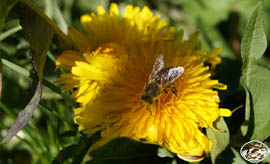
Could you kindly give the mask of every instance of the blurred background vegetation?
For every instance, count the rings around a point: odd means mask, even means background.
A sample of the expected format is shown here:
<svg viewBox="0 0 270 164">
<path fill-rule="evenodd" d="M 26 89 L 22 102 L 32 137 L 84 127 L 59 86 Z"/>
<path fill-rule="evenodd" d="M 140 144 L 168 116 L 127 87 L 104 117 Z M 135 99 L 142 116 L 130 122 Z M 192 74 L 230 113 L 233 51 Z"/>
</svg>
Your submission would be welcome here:
<svg viewBox="0 0 270 164">
<path fill-rule="evenodd" d="M 220 92 L 221 100 L 221 107 L 228 108 L 232 110 L 238 107 L 241 107 L 234 112 L 232 117 L 225 119 L 230 131 L 230 146 L 217 159 L 217 163 L 245 163 L 241 158 L 238 152 L 242 144 L 239 140 L 239 129 L 244 120 L 244 108 L 240 106 L 245 104 L 245 93 L 239 82 L 241 71 L 241 59 L 240 48 L 243 32 L 254 9 L 258 1 L 253 0 L 143 0 L 64 0 L 35 0 L 34 3 L 59 25 L 61 29 L 71 26 L 82 30 L 80 23 L 80 16 L 84 14 L 96 11 L 96 6 L 101 5 L 107 8 L 111 2 L 119 3 L 120 9 L 124 9 L 125 5 L 130 4 L 141 6 L 147 5 L 156 13 L 161 13 L 164 19 L 168 20 L 169 24 L 179 29 L 184 29 L 186 38 L 192 33 L 198 30 L 200 31 L 200 38 L 203 49 L 207 51 L 220 46 L 223 50 L 220 55 L 223 59 L 222 63 L 215 68 L 215 78 L 228 85 L 228 90 Z M 76 127 L 73 122 L 73 111 L 74 105 L 67 96 L 66 100 L 61 96 L 49 88 L 56 87 L 60 87 L 54 82 L 63 70 L 55 68 L 55 55 L 62 53 L 55 46 L 51 46 L 47 58 L 44 70 L 44 85 L 42 98 L 41 102 L 32 119 L 18 135 L 8 142 L 0 146 L 0 164 L 23 163 L 27 164 L 48 163 L 78 163 L 83 160 L 86 163 L 187 163 L 177 158 L 170 158 L 170 154 L 166 157 L 160 158 L 167 152 L 161 152 L 157 155 L 157 146 L 141 144 L 127 139 L 119 139 L 94 152 L 93 156 L 97 157 L 97 160 L 90 161 L 91 157 L 86 155 L 87 151 L 87 145 L 91 144 L 89 140 L 85 134 L 76 132 Z M 13 9 L 9 14 L 1 31 L 7 35 L 0 35 L 0 54 L 3 59 L 3 89 L 2 98 L 0 104 L 0 131 L 2 138 L 15 120 L 18 113 L 26 104 L 30 97 L 31 85 L 32 79 L 23 75 L 33 71 L 32 65 L 29 59 L 29 44 L 25 37 L 19 22 L 20 17 Z M 270 34 L 270 0 L 265 0 L 264 4 L 265 30 L 269 46 Z M 270 55 L 268 46 L 264 57 L 269 59 Z M 211 159 L 207 158 L 199 163 L 210 163 Z M 268 65 L 270 68 L 270 61 Z"/>
</svg>

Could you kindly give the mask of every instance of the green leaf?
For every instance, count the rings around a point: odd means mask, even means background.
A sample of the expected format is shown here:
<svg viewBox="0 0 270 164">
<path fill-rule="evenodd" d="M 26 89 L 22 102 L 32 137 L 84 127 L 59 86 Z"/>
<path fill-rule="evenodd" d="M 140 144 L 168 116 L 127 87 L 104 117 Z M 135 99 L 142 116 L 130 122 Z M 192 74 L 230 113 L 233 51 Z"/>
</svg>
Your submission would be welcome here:
<svg viewBox="0 0 270 164">
<path fill-rule="evenodd" d="M 240 154 L 240 150 L 235 148 L 235 147 L 230 146 L 228 147 L 227 147 L 225 151 L 221 154 L 220 155 L 218 159 L 217 157 L 216 163 L 221 164 L 244 164 L 248 163 L 248 162 L 244 160 Z"/>
<path fill-rule="evenodd" d="M 0 60 L 0 100 L 2 96 L 2 60 Z"/>
<path fill-rule="evenodd" d="M 213 144 L 211 154 L 210 154 L 212 162 L 214 164 L 216 163 L 216 160 L 219 154 L 220 154 L 225 150 L 229 143 L 229 137 L 230 137 L 228 129 L 226 124 L 223 118 L 218 118 L 220 119 L 215 122 L 216 125 L 215 126 L 217 129 L 224 130 L 224 132 L 219 132 L 214 129 L 210 128 L 206 128 L 208 129 L 206 130 L 208 138 L 212 141 Z"/>
<path fill-rule="evenodd" d="M 241 157 L 240 152 L 235 149 L 232 147 L 229 148 L 232 150 L 232 151 L 234 155 L 233 161 L 232 164 L 247 164 L 247 161 L 246 161 Z"/>
<path fill-rule="evenodd" d="M 4 40 L 4 39 L 13 34 L 22 29 L 22 27 L 20 26 L 16 26 L 18 27 L 15 27 L 5 32 L 0 34 L 0 41 Z"/>
<path fill-rule="evenodd" d="M 63 50 L 70 49 L 72 49 L 72 42 L 70 38 L 62 32 L 60 28 L 49 18 L 45 15 L 43 11 L 42 11 L 36 6 L 31 2 L 28 0 L 20 0 L 21 3 L 20 3 L 23 10 L 21 11 L 22 13 L 25 11 L 29 10 L 29 9 L 38 16 L 40 17 L 38 18 L 45 22 L 45 27 L 50 29 L 54 31 L 55 34 L 53 40 L 56 45 Z"/>
<path fill-rule="evenodd" d="M 251 18 L 246 28 L 242 39 L 241 52 L 243 60 L 243 68 L 248 67 L 249 64 L 255 62 L 260 59 L 263 55 L 265 51 L 267 46 L 266 37 L 264 32 L 263 13 L 263 2 L 259 2 L 256 8 L 253 13 Z"/>
<path fill-rule="evenodd" d="M 21 24 L 25 33 L 26 37 L 30 43 L 31 48 L 31 52 L 30 53 L 33 63 L 35 70 L 38 74 L 39 78 L 42 79 L 42 74 L 45 62 L 47 52 L 52 40 L 53 34 L 54 36 L 54 31 L 53 29 L 48 27 L 48 23 L 42 19 L 40 17 L 35 11 L 28 8 L 28 6 L 22 5 L 21 4 L 20 10 L 21 20 Z"/>
<path fill-rule="evenodd" d="M 200 19 L 206 24 L 209 26 L 214 26 L 219 22 L 224 20 L 228 17 L 230 10 L 230 3 L 227 2 L 229 1 L 220 0 L 222 1 L 210 0 L 192 1 L 186 0 L 182 0 L 183 8 L 185 12 L 186 15 L 187 13 L 189 17 L 194 23 Z M 209 16 L 211 16 L 211 19 L 209 19 Z"/>
<path fill-rule="evenodd" d="M 39 102 L 41 97 L 42 91 L 40 83 L 37 84 L 35 92 L 33 96 L 24 109 L 18 114 L 17 118 L 10 129 L 8 131 L 6 135 L 2 141 L 1 143 L 4 143 L 8 141 L 16 135 L 27 123 L 31 118 Z"/>
<path fill-rule="evenodd" d="M 64 148 L 60 151 L 59 152 L 57 156 L 53 161 L 52 163 L 55 164 L 61 164 L 68 160 L 69 159 L 73 157 L 75 157 L 74 161 L 73 159 L 74 164 L 77 163 L 81 163 L 82 160 L 85 154 L 86 154 L 91 143 L 90 143 L 88 138 L 82 137 L 81 138 L 79 143 L 68 146 Z"/>
<path fill-rule="evenodd" d="M 157 153 L 157 146 L 148 144 L 143 144 L 135 141 L 128 138 L 118 138 L 104 145 L 104 146 L 97 149 L 91 153 L 92 158 L 93 159 L 87 163 L 90 164 L 102 164 L 121 163 L 125 163 L 133 164 L 141 163 L 139 164 L 150 163 L 163 163 L 168 159 L 164 158 L 158 158 Z"/>
<path fill-rule="evenodd" d="M 59 8 L 57 4 L 57 1 L 53 0 L 47 0 L 45 1 L 46 5 L 46 11 L 45 11 L 47 15 L 51 18 L 54 18 L 57 24 L 64 33 L 67 34 L 68 30 L 68 26 Z"/>
<path fill-rule="evenodd" d="M 66 131 L 62 133 L 61 133 L 59 137 L 69 137 L 74 136 L 78 133 L 76 131 L 68 130 L 70 131 Z"/>
<path fill-rule="evenodd" d="M 18 12 L 21 17 L 21 24 L 25 33 L 26 37 L 30 43 L 31 48 L 30 50 L 30 54 L 36 74 L 35 78 L 34 76 L 33 88 L 36 88 L 32 98 L 23 110 L 19 114 L 15 122 L 12 126 L 8 131 L 2 142 L 7 142 L 21 130 L 31 118 L 40 100 L 42 93 L 42 82 L 43 70 L 48 49 L 52 41 L 53 35 L 57 45 L 62 49 L 67 49 L 72 48 L 71 39 L 63 33 L 56 25 L 56 24 L 49 19 L 44 13 L 28 0 L 21 0 L 18 7 Z"/>
<path fill-rule="evenodd" d="M 45 85 L 45 86 L 61 96 L 70 104 L 74 105 L 75 103 L 73 99 L 65 93 L 58 87 L 51 82 L 43 78 L 43 85 Z M 34 78 L 34 74 L 32 72 L 30 73 L 29 71 L 22 67 L 9 61 L 5 59 L 2 59 L 2 63 L 7 66 L 11 69 L 26 77 L 29 77 Z M 40 108 L 41 107 L 53 112 L 56 116 L 65 121 L 70 122 L 65 118 L 64 118 L 60 115 L 52 111 L 54 111 L 54 110 L 46 106 L 41 102 L 40 104 Z"/>
<path fill-rule="evenodd" d="M 22 5 L 20 9 L 21 19 L 21 24 L 27 38 L 30 43 L 31 47 L 30 53 L 35 70 L 37 74 L 34 80 L 33 84 L 33 88 L 37 88 L 36 89 L 33 96 L 24 109 L 18 114 L 17 118 L 12 126 L 8 131 L 2 142 L 6 142 L 10 140 L 14 136 L 24 127 L 31 118 L 40 100 L 42 93 L 42 74 L 47 52 L 53 36 L 54 32 L 51 28 L 47 28 L 47 23 L 43 20 L 32 10 L 23 5 Z"/>
<path fill-rule="evenodd" d="M 43 20 L 32 10 L 23 5 L 22 5 L 20 9 L 21 20 L 21 24 L 27 38 L 30 43 L 31 47 L 30 53 L 35 70 L 37 74 L 33 84 L 33 88 L 37 88 L 36 89 L 33 96 L 29 102 L 24 109 L 20 112 L 11 128 L 8 131 L 2 142 L 7 142 L 21 130 L 31 118 L 40 100 L 42 93 L 42 74 L 47 52 L 53 36 L 55 32 L 51 28 L 47 28 L 47 23 Z"/>
<path fill-rule="evenodd" d="M 7 16 L 9 12 L 18 1 L 19 0 L 1 0 L 0 7 L 0 32 L 1 32 L 2 27 L 6 17 Z"/>
<path fill-rule="evenodd" d="M 88 146 L 86 147 L 77 155 L 75 157 L 71 163 L 72 164 L 81 164 L 84 158 L 88 151 L 89 146 L 88 148 Z"/>
<path fill-rule="evenodd" d="M 269 136 L 270 126 L 270 114 L 269 110 L 270 102 L 270 70 L 265 63 L 263 56 L 267 46 L 266 37 L 264 32 L 263 15 L 263 3 L 261 0 L 257 5 L 252 15 L 244 33 L 242 41 L 241 49 L 242 61 L 243 61 L 241 82 L 246 92 L 246 111 L 245 122 L 246 124 L 242 126 L 242 130 L 243 134 L 248 136 L 252 139 L 263 140 Z"/>
<path fill-rule="evenodd" d="M 6 17 L 7 16 L 9 12 L 18 1 L 19 0 L 1 0 L 0 7 L 0 41 L 4 38 L 5 38 L 6 35 L 9 35 L 5 33 L 3 34 L 1 34 L 2 27 Z M 0 99 L 2 95 L 2 63 L 0 60 Z"/>
<path fill-rule="evenodd" d="M 73 144 L 75 145 L 71 145 L 64 148 L 59 152 L 57 156 L 53 161 L 52 163 L 55 164 L 61 164 L 63 163 L 70 158 L 78 154 L 81 149 L 80 150 L 80 145 L 78 144 Z"/>
<path fill-rule="evenodd" d="M 170 163 L 173 164 L 177 164 L 177 160 L 176 159 L 172 159 L 174 160 Z"/>
<path fill-rule="evenodd" d="M 162 157 L 167 157 L 174 158 L 174 156 L 171 152 L 164 148 L 160 148 L 162 147 L 158 148 L 158 153 L 157 154 L 158 156 L 164 158 Z"/>
</svg>

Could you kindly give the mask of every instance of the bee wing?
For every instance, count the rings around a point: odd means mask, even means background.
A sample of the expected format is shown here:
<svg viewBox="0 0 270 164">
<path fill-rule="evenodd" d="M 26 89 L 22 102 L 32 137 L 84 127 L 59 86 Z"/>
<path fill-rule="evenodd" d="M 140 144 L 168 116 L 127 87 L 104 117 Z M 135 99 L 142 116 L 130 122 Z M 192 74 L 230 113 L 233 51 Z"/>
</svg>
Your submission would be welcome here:
<svg viewBox="0 0 270 164">
<path fill-rule="evenodd" d="M 156 59 L 153 66 L 152 71 L 150 74 L 149 79 L 148 81 L 150 82 L 154 80 L 157 74 L 164 66 L 164 60 L 163 55 L 159 55 Z"/>
<path fill-rule="evenodd" d="M 164 85 L 167 85 L 172 83 L 176 80 L 182 75 L 184 71 L 184 67 L 171 67 L 173 68 L 168 68 L 167 72 L 166 70 L 166 75 L 161 77 L 160 79 L 160 83 Z"/>
</svg>

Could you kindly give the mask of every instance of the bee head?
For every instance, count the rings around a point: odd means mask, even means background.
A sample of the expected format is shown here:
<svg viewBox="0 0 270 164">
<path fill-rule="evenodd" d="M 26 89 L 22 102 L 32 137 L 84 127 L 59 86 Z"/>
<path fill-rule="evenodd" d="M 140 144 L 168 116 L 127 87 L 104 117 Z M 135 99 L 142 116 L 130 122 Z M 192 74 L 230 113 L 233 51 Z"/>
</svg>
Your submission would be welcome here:
<svg viewBox="0 0 270 164">
<path fill-rule="evenodd" d="M 142 97 L 141 95 L 141 99 L 150 104 L 152 104 L 153 101 L 151 97 L 147 95 L 143 95 Z"/>
</svg>

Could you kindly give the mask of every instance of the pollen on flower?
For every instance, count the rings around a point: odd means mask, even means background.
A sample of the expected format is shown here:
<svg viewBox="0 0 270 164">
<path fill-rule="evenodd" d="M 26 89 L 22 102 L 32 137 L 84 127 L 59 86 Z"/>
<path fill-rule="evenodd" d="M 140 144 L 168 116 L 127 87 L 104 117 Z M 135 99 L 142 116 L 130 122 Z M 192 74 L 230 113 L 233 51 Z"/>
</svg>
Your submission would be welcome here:
<svg viewBox="0 0 270 164">
<path fill-rule="evenodd" d="M 213 127 L 213 123 L 221 116 L 229 117 L 232 113 L 227 109 L 219 108 L 219 102 L 218 91 L 213 89 L 226 89 L 226 85 L 220 83 L 216 80 L 212 80 L 209 68 L 204 62 L 213 63 L 213 67 L 219 62 L 216 56 L 219 50 L 214 50 L 207 53 L 199 49 L 195 49 L 198 33 L 194 33 L 188 40 L 182 42 L 183 31 L 180 31 L 174 41 L 175 29 L 168 27 L 166 20 L 161 20 L 160 15 L 154 15 L 148 7 L 141 8 L 128 5 L 121 19 L 117 4 L 112 4 L 108 12 L 101 7 L 98 8 L 98 14 L 89 14 L 82 16 L 81 21 L 88 35 L 79 34 L 77 39 L 74 31 L 70 34 L 77 50 L 64 51 L 55 64 L 68 70 L 69 73 L 61 75 L 57 82 L 63 85 L 64 90 L 76 89 L 71 96 L 82 105 L 74 111 L 75 115 L 74 122 L 79 125 L 79 130 L 91 134 L 101 130 L 101 139 L 91 147 L 91 151 L 117 137 L 129 137 L 139 141 L 143 140 L 166 148 L 186 160 L 191 157 L 201 160 L 205 154 L 211 151 L 212 143 L 200 129 L 204 128 Z M 176 90 L 177 94 L 171 91 L 165 92 L 161 91 L 154 99 L 153 103 L 146 103 L 142 98 L 156 59 L 161 53 L 164 59 L 164 68 L 183 67 L 184 71 L 170 86 Z M 83 39 L 84 43 L 78 44 Z"/>
</svg>

